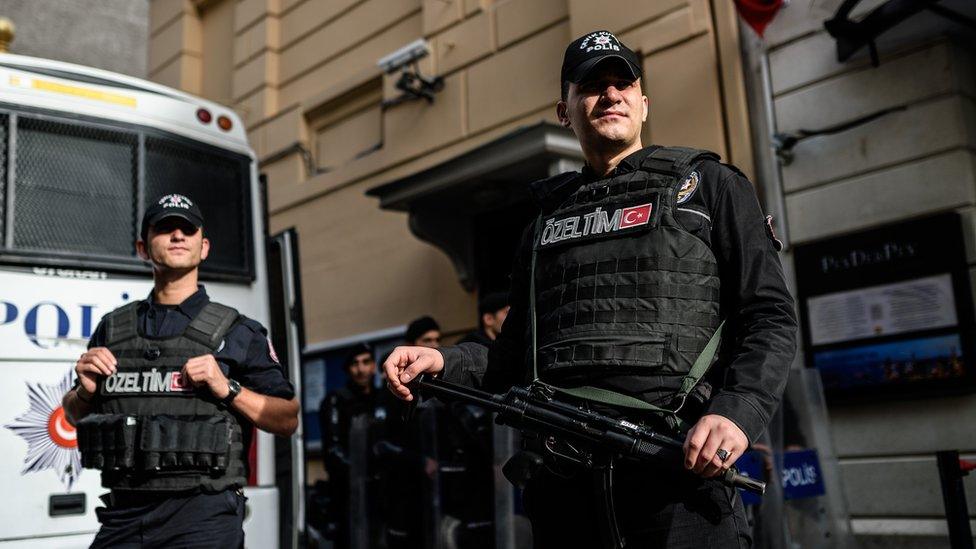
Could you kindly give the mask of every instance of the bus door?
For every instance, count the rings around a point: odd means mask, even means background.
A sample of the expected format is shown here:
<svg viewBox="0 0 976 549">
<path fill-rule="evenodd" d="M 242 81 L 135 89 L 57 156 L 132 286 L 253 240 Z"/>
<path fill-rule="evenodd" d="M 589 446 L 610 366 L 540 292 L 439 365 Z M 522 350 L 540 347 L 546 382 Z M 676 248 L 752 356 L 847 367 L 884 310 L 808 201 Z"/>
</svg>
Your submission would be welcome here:
<svg viewBox="0 0 976 549">
<path fill-rule="evenodd" d="M 270 337 L 286 376 L 293 384 L 297 395 L 301 395 L 302 388 L 301 367 L 301 350 L 304 346 L 303 319 L 298 257 L 297 232 L 292 228 L 267 238 L 268 279 L 270 308 Z M 286 549 L 304 546 L 305 522 L 304 490 L 305 480 L 305 464 L 303 442 L 303 423 L 300 416 L 299 427 L 295 434 L 290 438 L 275 437 L 276 484 L 279 496 L 279 547 Z"/>
</svg>

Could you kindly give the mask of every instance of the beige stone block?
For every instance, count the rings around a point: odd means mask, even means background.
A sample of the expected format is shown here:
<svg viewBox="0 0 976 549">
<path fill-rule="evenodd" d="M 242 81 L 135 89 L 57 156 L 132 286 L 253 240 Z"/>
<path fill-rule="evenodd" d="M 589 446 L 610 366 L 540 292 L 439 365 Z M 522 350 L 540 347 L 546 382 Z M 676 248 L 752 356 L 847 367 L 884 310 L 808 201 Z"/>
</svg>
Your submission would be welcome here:
<svg viewBox="0 0 976 549">
<path fill-rule="evenodd" d="M 649 115 L 643 131 L 648 142 L 670 146 L 676 145 L 703 148 L 726 157 L 722 101 L 716 54 L 711 34 L 705 34 L 674 47 L 663 50 L 646 58 L 644 64 L 644 90 L 649 100 Z"/>
<path fill-rule="evenodd" d="M 160 68 L 177 56 L 186 53 L 200 55 L 202 50 L 200 22 L 195 15 L 185 14 L 176 21 L 151 38 L 149 42 L 149 72 Z"/>
<path fill-rule="evenodd" d="M 281 10 L 281 0 L 238 0 L 235 8 L 234 27 L 235 33 L 239 34 L 248 27 L 256 23 L 261 19 L 269 15 L 278 16 Z"/>
<path fill-rule="evenodd" d="M 280 43 L 280 20 L 275 17 L 266 17 L 257 24 L 249 28 L 239 35 L 235 36 L 233 40 L 233 65 L 238 67 L 266 50 L 277 51 Z"/>
<path fill-rule="evenodd" d="M 565 47 L 569 40 L 568 36 L 569 24 L 563 23 L 550 28 L 499 53 L 468 69 L 468 118 L 470 131 L 476 132 L 549 105 L 555 106 L 560 94 L 560 81 L 559 72 Z M 519 75 L 532 75 L 532 78 L 519 78 Z"/>
<path fill-rule="evenodd" d="M 404 161 L 392 158 L 385 147 L 368 156 L 349 163 L 338 169 L 316 175 L 300 186 L 283 187 L 269 201 L 269 211 L 277 213 L 354 183 L 370 188 L 403 178 L 436 166 L 519 129 L 543 122 L 556 123 L 554 109 L 548 106 L 542 109 L 534 111 L 463 139 Z"/>
<path fill-rule="evenodd" d="M 334 123 L 316 130 L 315 149 L 316 164 L 319 168 L 328 169 L 334 169 L 350 161 L 374 151 L 383 143 L 382 120 L 382 112 L 379 104 L 347 117 Z"/>
<path fill-rule="evenodd" d="M 798 0 L 789 3 L 785 3 L 768 27 L 764 35 L 765 41 L 771 50 L 786 42 L 817 31 L 823 30 L 823 23 L 834 16 L 841 2 L 837 0 Z M 864 0 L 852 10 L 851 15 L 855 20 L 883 4 L 887 0 Z"/>
<path fill-rule="evenodd" d="M 298 142 L 307 143 L 306 121 L 297 105 L 285 111 L 274 113 L 271 118 L 267 118 L 258 126 L 252 127 L 249 133 L 249 137 L 259 159 L 275 154 Z"/>
<path fill-rule="evenodd" d="M 277 81 L 279 57 L 277 53 L 267 51 L 234 70 L 232 89 L 234 98 L 239 99 L 264 86 L 274 86 Z"/>
<path fill-rule="evenodd" d="M 568 0 L 571 26 L 570 34 L 571 40 L 589 32 L 597 30 L 608 30 L 615 33 L 624 31 L 634 28 L 647 21 L 655 19 L 680 6 L 688 3 L 688 0 L 619 0 L 610 7 L 604 2 L 589 0 Z"/>
<path fill-rule="evenodd" d="M 791 242 L 800 243 L 871 227 L 898 220 L 971 205 L 976 201 L 976 179 L 973 154 L 967 151 L 955 151 L 820 187 L 790 194 L 786 198 L 786 202 Z"/>
<path fill-rule="evenodd" d="M 203 42 L 201 50 L 202 66 L 201 78 L 202 86 L 201 90 L 203 97 L 224 105 L 231 105 L 233 101 L 231 88 L 234 69 L 232 45 L 234 41 L 233 22 L 233 9 L 235 4 L 233 0 L 224 0 L 211 4 L 201 15 L 202 36 Z"/>
<path fill-rule="evenodd" d="M 315 97 L 324 91 L 346 80 L 348 76 L 358 74 L 375 68 L 378 59 L 415 39 L 420 33 L 421 15 L 417 13 L 402 20 L 371 39 L 343 53 L 323 64 L 282 85 L 280 99 L 282 105 L 288 105 Z"/>
<path fill-rule="evenodd" d="M 464 0 L 422 0 L 423 24 L 423 36 L 430 36 L 459 21 L 463 18 Z"/>
<path fill-rule="evenodd" d="M 934 454 L 935 450 L 945 447 L 940 445 L 928 449 L 925 453 L 934 455 L 923 457 L 882 457 L 841 462 L 840 467 L 841 484 L 848 504 L 848 510 L 852 516 L 917 517 L 945 517 L 938 467 Z M 976 504 L 975 486 L 968 482 L 966 498 L 970 506 Z M 877 451 L 884 452 L 883 446 Z"/>
<path fill-rule="evenodd" d="M 906 111 L 893 113 L 872 122 L 835 134 L 810 138 L 794 146 L 794 161 L 782 167 L 784 189 L 788 192 L 800 190 L 825 182 L 849 177 L 956 148 L 962 148 L 970 145 L 965 122 L 973 120 L 971 111 L 968 117 L 964 115 L 963 98 L 958 96 L 912 106 Z"/>
<path fill-rule="evenodd" d="M 365 186 L 352 185 L 272 217 L 272 227 L 296 227 L 299 234 L 307 341 L 314 343 L 405 324 L 424 313 L 434 315 L 446 331 L 471 323 L 470 316 L 474 308 L 474 297 L 461 289 L 448 258 L 437 249 L 415 238 L 409 231 L 405 214 L 377 209 L 375 200 L 364 195 Z M 331 234 L 343 234 L 345 238 L 320 238 Z"/>
<path fill-rule="evenodd" d="M 869 64 L 869 60 L 861 58 L 840 64 L 836 58 L 836 42 L 825 31 L 816 33 L 771 52 L 769 55 L 770 79 L 775 96 L 839 74 L 860 69 Z"/>
<path fill-rule="evenodd" d="M 182 55 L 150 74 L 150 80 L 193 94 L 201 95 L 201 74 L 202 64 L 200 58 L 189 55 Z"/>
<path fill-rule="evenodd" d="M 194 13 L 195 9 L 190 0 L 153 0 L 149 2 L 149 26 L 150 36 L 156 34 L 163 27 L 171 23 L 182 14 L 187 13 Z"/>
<path fill-rule="evenodd" d="M 171 87 L 175 89 L 181 89 L 181 84 L 182 78 L 180 57 L 177 57 L 149 74 L 149 79 L 160 84 Z"/>
<path fill-rule="evenodd" d="M 282 46 L 287 47 L 316 29 L 334 19 L 338 14 L 342 13 L 357 3 L 361 3 L 365 0 L 310 0 L 302 3 L 281 17 L 282 39 Z"/>
<path fill-rule="evenodd" d="M 273 193 L 277 187 L 300 183 L 305 180 L 305 170 L 304 161 L 300 153 L 296 152 L 273 163 L 265 165 L 260 168 L 260 172 L 267 176 L 269 193 Z"/>
<path fill-rule="evenodd" d="M 278 95 L 278 91 L 273 88 L 265 87 L 243 98 L 236 100 L 234 104 L 234 108 L 241 118 L 246 127 L 250 128 L 264 120 L 264 119 L 277 113 L 279 106 Z"/>
<path fill-rule="evenodd" d="M 692 37 L 709 31 L 711 27 L 710 20 L 697 17 L 695 12 L 690 5 L 686 5 L 664 16 L 625 33 L 619 34 L 619 38 L 632 49 L 646 56 L 675 45 Z"/>
<path fill-rule="evenodd" d="M 291 10 L 297 6 L 310 2 L 312 0 L 281 0 L 281 9 L 283 13 Z"/>
<path fill-rule="evenodd" d="M 197 95 L 202 95 L 202 71 L 203 67 L 202 63 L 202 59 L 193 55 L 184 55 L 181 59 L 181 67 L 182 89 L 189 93 Z"/>
<path fill-rule="evenodd" d="M 742 50 L 743 45 L 739 31 L 740 25 L 740 17 L 733 3 L 718 1 L 711 4 L 714 9 L 714 31 L 716 35 L 716 46 L 722 90 L 723 113 L 725 122 L 725 140 L 728 147 L 726 161 L 736 165 L 749 179 L 754 179 L 755 173 L 753 166 L 754 158 L 750 116 Z"/>
<path fill-rule="evenodd" d="M 815 130 L 857 118 L 888 107 L 909 104 L 952 91 L 956 81 L 951 63 L 949 46 L 943 42 L 932 47 L 887 62 L 876 68 L 859 71 L 816 83 L 779 97 L 774 101 L 778 130 L 791 132 L 801 129 Z"/>
<path fill-rule="evenodd" d="M 413 101 L 404 103 L 388 109 L 383 113 L 383 141 L 387 156 L 390 160 L 407 158 L 460 139 L 464 134 L 463 108 L 465 80 L 463 72 L 445 78 L 444 89 L 436 95 L 435 101 L 431 105 L 425 101 Z"/>
<path fill-rule="evenodd" d="M 965 452 L 976 451 L 970 423 L 957 418 L 976 417 L 976 395 L 947 396 L 899 401 L 873 402 L 869 405 L 847 404 L 830 405 L 831 433 L 837 455 L 843 458 L 926 454 L 942 448 L 953 448 Z M 899 431 L 911 435 L 892 437 L 890 429 L 891 425 L 897 425 Z M 939 429 L 933 429 L 932 425 L 938 425 Z M 923 415 L 918 410 L 926 410 Z"/>
<path fill-rule="evenodd" d="M 507 0 L 496 4 L 494 8 L 496 23 L 498 47 L 502 48 L 568 16 L 567 0 Z"/>
<path fill-rule="evenodd" d="M 446 75 L 491 53 L 490 19 L 487 14 L 481 13 L 462 22 L 438 35 L 436 39 L 436 65 L 439 69 L 438 74 Z"/>
<path fill-rule="evenodd" d="M 467 17 L 472 15 L 482 10 L 486 10 L 492 3 L 492 0 L 464 0 L 464 16 Z"/>
<path fill-rule="evenodd" d="M 369 37 L 394 23 L 417 13 L 418 7 L 418 0 L 367 0 L 325 26 L 283 50 L 281 63 L 282 81 L 287 82 L 301 75 L 310 69 L 364 42 L 364 37 Z M 419 36 L 414 36 L 395 47 L 403 46 Z M 370 60 L 374 64 L 378 61 L 378 57 Z M 365 39 L 370 42 L 376 38 Z M 391 53 L 393 49 L 384 53 Z"/>
</svg>

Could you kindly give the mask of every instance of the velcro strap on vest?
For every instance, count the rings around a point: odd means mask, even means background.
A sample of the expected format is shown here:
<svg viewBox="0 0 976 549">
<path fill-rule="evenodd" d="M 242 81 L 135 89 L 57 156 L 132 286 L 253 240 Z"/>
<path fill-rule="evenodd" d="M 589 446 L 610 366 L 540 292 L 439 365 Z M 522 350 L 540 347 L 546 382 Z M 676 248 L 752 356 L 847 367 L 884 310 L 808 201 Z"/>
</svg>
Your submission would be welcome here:
<svg viewBox="0 0 976 549">
<path fill-rule="evenodd" d="M 564 282 L 569 282 L 578 278 L 597 275 L 608 274 L 661 271 L 718 276 L 718 264 L 695 260 L 661 257 L 645 256 L 584 263 L 568 267 L 559 272 L 549 273 L 543 276 L 542 280 L 544 286 L 549 286 Z"/>
<path fill-rule="evenodd" d="M 659 344 L 638 344 L 622 345 L 587 343 L 578 343 L 560 347 L 540 350 L 540 354 L 548 359 L 547 363 L 551 364 L 553 368 L 557 368 L 561 365 L 577 365 L 581 363 L 606 362 L 653 366 L 664 364 L 666 346 Z"/>
<path fill-rule="evenodd" d="M 655 324 L 671 324 L 685 326 L 708 328 L 716 328 L 718 323 L 715 315 L 684 310 L 661 310 L 616 309 L 607 311 L 590 311 L 580 310 L 549 316 L 545 321 L 544 328 L 546 333 L 575 326 L 593 324 L 630 324 L 634 323 Z"/>
<path fill-rule="evenodd" d="M 131 339 L 138 337 L 138 308 L 141 302 L 136 301 L 125 305 L 111 312 L 106 318 L 106 347 L 110 347 Z"/>
<path fill-rule="evenodd" d="M 186 329 L 183 335 L 188 339 L 212 349 L 217 349 L 221 342 L 236 322 L 240 316 L 237 310 L 219 303 L 209 302 L 191 322 Z"/>
<path fill-rule="evenodd" d="M 609 284 L 587 285 L 572 285 L 562 294 L 570 301 L 577 301 L 589 299 L 612 299 L 655 298 L 660 297 L 667 298 L 712 301 L 718 301 L 720 294 L 719 289 L 713 287 L 666 283 L 662 284 L 648 283 L 640 284 Z"/>
<path fill-rule="evenodd" d="M 682 181 L 692 167 L 706 158 L 717 160 L 721 159 L 717 154 L 704 150 L 682 147 L 659 147 L 643 159 L 640 168 L 648 171 L 670 175 Z"/>
</svg>

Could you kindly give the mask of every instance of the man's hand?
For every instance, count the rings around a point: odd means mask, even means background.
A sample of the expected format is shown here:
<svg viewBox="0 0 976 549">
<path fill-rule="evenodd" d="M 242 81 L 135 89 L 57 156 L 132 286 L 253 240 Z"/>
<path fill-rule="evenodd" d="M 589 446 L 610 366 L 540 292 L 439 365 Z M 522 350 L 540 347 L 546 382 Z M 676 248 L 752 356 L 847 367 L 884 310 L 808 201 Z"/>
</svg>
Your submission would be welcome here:
<svg viewBox="0 0 976 549">
<path fill-rule="evenodd" d="M 732 466 L 748 447 L 748 439 L 742 430 L 729 419 L 719 415 L 710 414 L 703 416 L 689 432 L 684 444 L 685 458 L 685 467 L 706 478 L 713 477 Z M 728 452 L 728 457 L 724 461 L 716 454 L 720 448 Z"/>
<path fill-rule="evenodd" d="M 97 382 L 100 377 L 106 377 L 115 373 L 117 368 L 117 360 L 107 347 L 95 347 L 82 354 L 75 366 L 75 372 L 80 382 L 80 386 L 90 395 L 94 394 L 97 389 Z"/>
<path fill-rule="evenodd" d="M 182 372 L 183 377 L 187 380 L 195 387 L 207 386 L 215 397 L 220 400 L 226 397 L 229 393 L 228 381 L 221 370 L 215 358 L 212 354 L 208 354 L 191 358 L 187 361 L 183 367 Z"/>
<path fill-rule="evenodd" d="M 401 346 L 394 349 L 383 365 L 389 389 L 400 399 L 410 402 L 414 397 L 405 385 L 423 373 L 436 374 L 442 371 L 444 367 L 443 355 L 435 349 L 425 347 L 407 346 Z"/>
</svg>

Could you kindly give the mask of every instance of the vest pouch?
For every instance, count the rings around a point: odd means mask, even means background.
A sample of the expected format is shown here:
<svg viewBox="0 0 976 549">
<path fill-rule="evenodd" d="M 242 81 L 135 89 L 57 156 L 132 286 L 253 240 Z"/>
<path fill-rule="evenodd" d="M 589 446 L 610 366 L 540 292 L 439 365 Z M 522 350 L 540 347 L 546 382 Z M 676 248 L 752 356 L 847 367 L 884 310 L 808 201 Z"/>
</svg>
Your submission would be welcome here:
<svg viewBox="0 0 976 549">
<path fill-rule="evenodd" d="M 602 371 L 610 370 L 624 372 L 645 373 L 650 369 L 660 369 L 666 366 L 669 354 L 671 338 L 666 333 L 647 331 L 638 335 L 622 334 L 601 335 L 599 338 L 591 334 L 566 338 L 539 347 L 539 361 L 542 372 L 566 368 L 589 368 L 600 365 Z"/>
<path fill-rule="evenodd" d="M 77 429 L 79 450 L 81 454 L 83 467 L 104 470 L 120 470 L 133 469 L 135 465 L 135 453 L 138 423 L 136 416 L 117 414 L 90 414 L 78 422 Z"/>
<path fill-rule="evenodd" d="M 228 418 L 224 416 L 175 416 L 161 415 L 147 418 L 144 423 L 139 443 L 142 459 L 142 467 L 145 471 L 166 472 L 195 471 L 212 473 L 219 473 L 227 468 L 230 436 L 230 426 Z"/>
</svg>

